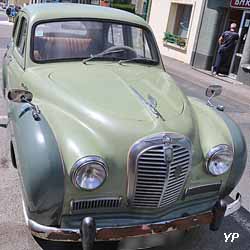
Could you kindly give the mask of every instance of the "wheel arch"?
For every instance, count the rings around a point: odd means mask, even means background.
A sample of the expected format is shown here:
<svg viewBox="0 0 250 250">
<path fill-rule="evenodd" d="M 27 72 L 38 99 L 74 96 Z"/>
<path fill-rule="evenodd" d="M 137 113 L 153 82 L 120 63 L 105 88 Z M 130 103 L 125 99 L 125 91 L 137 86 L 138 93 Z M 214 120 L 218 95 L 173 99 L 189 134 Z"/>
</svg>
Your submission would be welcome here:
<svg viewBox="0 0 250 250">
<path fill-rule="evenodd" d="M 28 217 L 33 220 L 44 225 L 53 226 L 59 225 L 61 217 L 64 195 L 64 169 L 63 162 L 55 136 L 46 119 L 41 113 L 40 116 L 41 120 L 37 121 L 32 117 L 32 114 L 29 104 L 11 104 L 10 115 L 11 126 L 13 131 L 14 146 L 14 150 L 22 187 L 24 201 Z"/>
</svg>

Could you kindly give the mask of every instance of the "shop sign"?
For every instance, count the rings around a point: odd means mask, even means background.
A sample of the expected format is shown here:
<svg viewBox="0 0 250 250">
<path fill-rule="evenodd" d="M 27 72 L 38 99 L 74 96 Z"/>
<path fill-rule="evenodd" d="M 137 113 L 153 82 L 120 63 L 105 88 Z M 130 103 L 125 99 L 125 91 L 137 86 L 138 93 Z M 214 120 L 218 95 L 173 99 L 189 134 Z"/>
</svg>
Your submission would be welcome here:
<svg viewBox="0 0 250 250">
<path fill-rule="evenodd" d="M 231 7 L 235 8 L 250 9 L 250 0 L 231 0 Z"/>
</svg>

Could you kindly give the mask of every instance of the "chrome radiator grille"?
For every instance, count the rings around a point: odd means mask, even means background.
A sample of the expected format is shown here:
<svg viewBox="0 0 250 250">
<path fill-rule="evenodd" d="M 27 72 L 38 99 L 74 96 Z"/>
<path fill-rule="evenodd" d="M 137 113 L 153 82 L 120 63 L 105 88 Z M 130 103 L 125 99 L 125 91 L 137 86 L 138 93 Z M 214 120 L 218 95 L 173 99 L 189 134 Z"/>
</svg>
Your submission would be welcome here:
<svg viewBox="0 0 250 250">
<path fill-rule="evenodd" d="M 129 154 L 129 164 L 128 166 L 130 169 L 129 173 L 133 173 L 135 175 L 129 174 L 129 188 L 128 193 L 130 205 L 134 207 L 143 207 L 154 208 L 167 206 L 177 201 L 182 191 L 191 166 L 191 144 L 187 138 L 176 134 L 169 134 L 163 133 L 153 137 L 147 138 L 135 144 Z M 166 138 L 168 138 L 166 143 Z"/>
<path fill-rule="evenodd" d="M 173 149 L 173 163 L 172 161 L 169 167 L 169 171 L 167 183 L 161 202 L 160 207 L 165 206 L 175 202 L 178 198 L 183 188 L 184 183 L 191 165 L 190 163 L 191 159 L 189 150 L 180 146 L 174 144 Z"/>
<path fill-rule="evenodd" d="M 161 198 L 167 174 L 167 170 L 164 157 L 164 151 L 163 146 L 156 146 L 142 153 L 138 159 L 137 164 L 137 180 L 134 199 L 133 202 L 133 206 L 138 206 L 157 207 Z"/>
</svg>

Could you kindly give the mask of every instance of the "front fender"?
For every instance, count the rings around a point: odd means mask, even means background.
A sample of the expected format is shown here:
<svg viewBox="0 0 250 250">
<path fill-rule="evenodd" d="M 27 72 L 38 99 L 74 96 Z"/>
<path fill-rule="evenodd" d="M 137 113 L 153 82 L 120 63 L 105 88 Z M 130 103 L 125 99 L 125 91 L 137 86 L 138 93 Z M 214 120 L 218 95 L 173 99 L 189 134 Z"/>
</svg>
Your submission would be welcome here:
<svg viewBox="0 0 250 250">
<path fill-rule="evenodd" d="M 241 130 L 237 124 L 230 118 L 224 113 L 219 113 L 219 114 L 223 120 L 224 120 L 228 127 L 230 131 L 233 140 L 234 150 L 234 159 L 233 163 L 227 183 L 226 188 L 221 196 L 225 196 L 230 194 L 234 188 L 239 182 L 242 176 L 246 166 L 247 156 L 247 147 L 246 142 Z"/>
<path fill-rule="evenodd" d="M 41 113 L 41 121 L 35 121 L 32 116 L 32 112 L 29 108 L 29 104 L 20 104 L 10 103 L 10 120 L 12 125 L 13 141 L 17 165 L 19 171 L 27 213 L 29 218 L 44 225 L 58 225 L 59 223 L 63 204 L 64 190 L 64 173 L 63 164 L 55 137 L 50 127 L 45 118 Z"/>
<path fill-rule="evenodd" d="M 239 127 L 229 116 L 224 113 L 210 107 L 209 107 L 196 98 L 189 98 L 193 108 L 198 125 L 201 143 L 202 150 L 205 156 L 208 151 L 213 147 L 220 144 L 228 144 L 233 146 L 234 150 L 234 158 L 232 166 L 229 172 L 222 176 L 223 187 L 221 190 L 220 195 L 222 198 L 230 194 L 231 192 L 238 183 L 244 171 L 246 165 L 247 153 L 247 149 L 245 140 L 241 131 Z"/>
</svg>

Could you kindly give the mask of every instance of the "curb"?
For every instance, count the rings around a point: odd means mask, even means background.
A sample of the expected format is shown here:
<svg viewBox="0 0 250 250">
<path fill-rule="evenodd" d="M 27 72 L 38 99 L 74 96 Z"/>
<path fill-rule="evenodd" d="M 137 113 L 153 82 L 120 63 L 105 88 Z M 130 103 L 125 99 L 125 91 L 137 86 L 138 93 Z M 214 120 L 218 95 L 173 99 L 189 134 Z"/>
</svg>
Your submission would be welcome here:
<svg viewBox="0 0 250 250">
<path fill-rule="evenodd" d="M 199 72 L 215 78 L 222 81 L 232 84 L 237 85 L 244 85 L 243 83 L 238 81 L 234 79 L 229 79 L 231 78 L 220 76 L 222 77 L 214 75 L 213 75 L 210 73 L 208 71 L 193 67 L 192 68 L 192 69 Z"/>
</svg>

